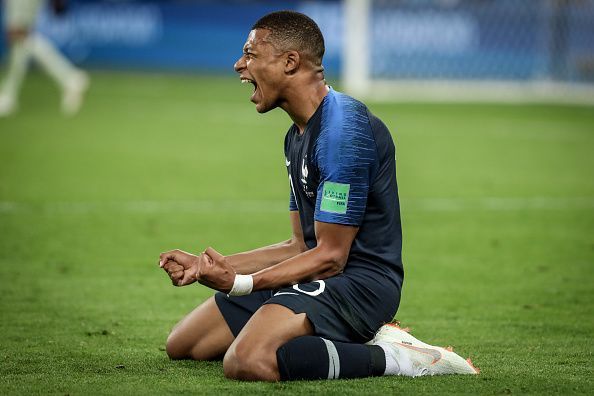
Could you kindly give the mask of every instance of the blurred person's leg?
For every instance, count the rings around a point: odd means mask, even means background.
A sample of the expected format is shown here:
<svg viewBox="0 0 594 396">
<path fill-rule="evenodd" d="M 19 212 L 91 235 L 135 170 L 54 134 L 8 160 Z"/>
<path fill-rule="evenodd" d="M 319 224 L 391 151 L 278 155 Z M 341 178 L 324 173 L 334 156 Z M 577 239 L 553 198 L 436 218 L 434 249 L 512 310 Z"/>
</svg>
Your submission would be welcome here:
<svg viewBox="0 0 594 396">
<path fill-rule="evenodd" d="M 22 82 L 26 73 L 29 56 L 29 52 L 24 39 L 21 37 L 17 39 L 15 33 L 9 33 L 9 39 L 10 45 L 8 67 L 7 74 L 3 82 L 0 94 L 0 116 L 8 115 L 12 113 L 17 109 L 18 101 L 18 96 Z"/>
<path fill-rule="evenodd" d="M 27 42 L 27 38 L 32 27 L 34 26 L 38 11 L 42 3 L 41 0 L 4 0 L 4 11 L 5 23 L 9 48 L 8 70 L 0 91 L 0 116 L 7 115 L 15 111 L 18 105 L 18 98 L 21 85 L 27 70 L 28 62 L 30 55 L 30 49 Z"/>
<path fill-rule="evenodd" d="M 8 29 L 9 41 L 11 46 L 9 68 L 3 87 L 0 93 L 0 116 L 10 114 L 16 110 L 21 85 L 27 70 L 28 59 L 33 57 L 58 84 L 62 91 L 62 98 L 61 107 L 63 112 L 68 115 L 75 114 L 81 107 L 89 82 L 88 75 L 72 65 L 70 61 L 61 54 L 49 40 L 38 33 L 32 32 L 43 0 L 5 0 L 6 22 Z"/>
<path fill-rule="evenodd" d="M 27 40 L 32 56 L 59 85 L 62 90 L 62 110 L 65 114 L 70 115 L 75 114 L 81 107 L 85 91 L 87 90 L 89 84 L 89 80 L 86 74 L 72 65 L 70 61 L 60 53 L 50 41 L 39 33 L 32 33 Z"/>
</svg>

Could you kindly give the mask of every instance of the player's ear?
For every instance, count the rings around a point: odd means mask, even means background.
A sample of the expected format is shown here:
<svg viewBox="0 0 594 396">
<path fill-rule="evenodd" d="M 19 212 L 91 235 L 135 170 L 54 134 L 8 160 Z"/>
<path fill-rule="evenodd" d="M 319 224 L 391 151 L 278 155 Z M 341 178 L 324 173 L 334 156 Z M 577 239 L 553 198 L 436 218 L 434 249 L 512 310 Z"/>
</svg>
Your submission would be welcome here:
<svg viewBox="0 0 594 396">
<path fill-rule="evenodd" d="M 298 69 L 301 61 L 299 53 L 296 51 L 287 51 L 285 54 L 285 73 L 290 74 L 291 74 L 295 73 Z"/>
</svg>

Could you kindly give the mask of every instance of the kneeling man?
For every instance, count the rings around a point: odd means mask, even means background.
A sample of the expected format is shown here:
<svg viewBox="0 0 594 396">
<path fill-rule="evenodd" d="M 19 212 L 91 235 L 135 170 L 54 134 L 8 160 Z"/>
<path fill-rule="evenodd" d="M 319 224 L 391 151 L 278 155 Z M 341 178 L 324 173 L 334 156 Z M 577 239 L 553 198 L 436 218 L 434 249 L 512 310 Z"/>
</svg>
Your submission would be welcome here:
<svg viewBox="0 0 594 396">
<path fill-rule="evenodd" d="M 350 378 L 386 375 L 413 376 L 478 372 L 470 363 L 449 350 L 424 344 L 396 325 L 384 325 L 392 321 L 399 305 L 404 273 L 401 258 L 402 235 L 395 167 L 395 147 L 387 127 L 360 102 L 329 87 L 325 82 L 322 63 L 324 39 L 316 23 L 305 15 L 288 10 L 266 15 L 254 24 L 235 67 L 242 82 L 252 84 L 254 89 L 251 99 L 260 114 L 279 107 L 287 113 L 293 122 L 285 137 L 285 155 L 290 187 L 289 211 L 293 236 L 286 242 L 224 257 L 211 247 L 198 256 L 177 250 L 160 254 L 160 264 L 177 287 L 197 282 L 219 291 L 187 316 L 173 329 L 167 341 L 167 353 L 171 358 L 205 360 L 224 356 L 223 367 L 226 376 L 233 379 L 275 381 L 280 380 Z"/>
</svg>

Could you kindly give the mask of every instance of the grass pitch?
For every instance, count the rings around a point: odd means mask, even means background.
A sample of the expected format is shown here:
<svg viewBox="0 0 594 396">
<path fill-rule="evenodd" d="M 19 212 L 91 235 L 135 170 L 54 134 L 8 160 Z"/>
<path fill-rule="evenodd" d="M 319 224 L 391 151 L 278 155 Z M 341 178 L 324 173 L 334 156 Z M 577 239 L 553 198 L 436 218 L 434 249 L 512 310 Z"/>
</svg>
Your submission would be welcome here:
<svg viewBox="0 0 594 396">
<path fill-rule="evenodd" d="M 483 372 L 477 377 L 394 378 L 286 383 L 240 383 L 224 379 L 221 362 L 168 361 L 163 346 L 170 327 L 213 292 L 201 286 L 174 288 L 157 266 L 159 252 L 175 248 L 196 252 L 210 245 L 227 254 L 283 240 L 289 236 L 287 208 L 288 190 L 282 145 L 289 120 L 280 110 L 261 117 L 249 102 L 250 90 L 232 78 L 95 73 L 87 105 L 79 116 L 65 120 L 58 112 L 58 92 L 45 77 L 33 74 L 26 84 L 19 115 L 0 121 L 0 334 L 0 394 L 58 393 L 65 394 L 261 393 L 332 394 L 441 393 L 585 393 L 593 390 L 594 285 L 594 111 L 593 107 L 474 105 L 402 105 L 367 103 L 385 121 L 395 136 L 404 233 L 405 287 L 398 318 L 425 342 L 453 346 L 462 356 L 470 356 Z"/>
</svg>

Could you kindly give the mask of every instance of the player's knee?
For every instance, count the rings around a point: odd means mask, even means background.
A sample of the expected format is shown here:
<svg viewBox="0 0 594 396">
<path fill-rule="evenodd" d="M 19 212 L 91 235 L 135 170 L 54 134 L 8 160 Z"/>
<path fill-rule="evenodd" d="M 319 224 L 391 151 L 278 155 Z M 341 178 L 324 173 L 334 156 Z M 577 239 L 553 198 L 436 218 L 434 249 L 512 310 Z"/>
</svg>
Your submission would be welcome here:
<svg viewBox="0 0 594 396">
<path fill-rule="evenodd" d="M 263 352 L 254 350 L 254 348 L 242 346 L 241 344 L 233 347 L 226 353 L 223 362 L 224 373 L 227 378 L 239 380 L 262 381 L 278 381 L 279 377 L 276 367 L 270 356 Z M 274 354 L 273 359 L 277 358 Z"/>
<path fill-rule="evenodd" d="M 183 359 L 202 360 L 208 360 L 213 357 L 202 345 L 199 340 L 193 340 L 190 342 L 182 335 L 177 334 L 174 330 L 169 336 L 166 343 L 166 352 L 169 358 L 175 360 Z"/>
<path fill-rule="evenodd" d="M 177 336 L 173 330 L 167 339 L 166 344 L 166 352 L 169 358 L 174 360 L 188 358 L 188 350 L 187 346 L 183 345 L 181 338 Z"/>
</svg>

